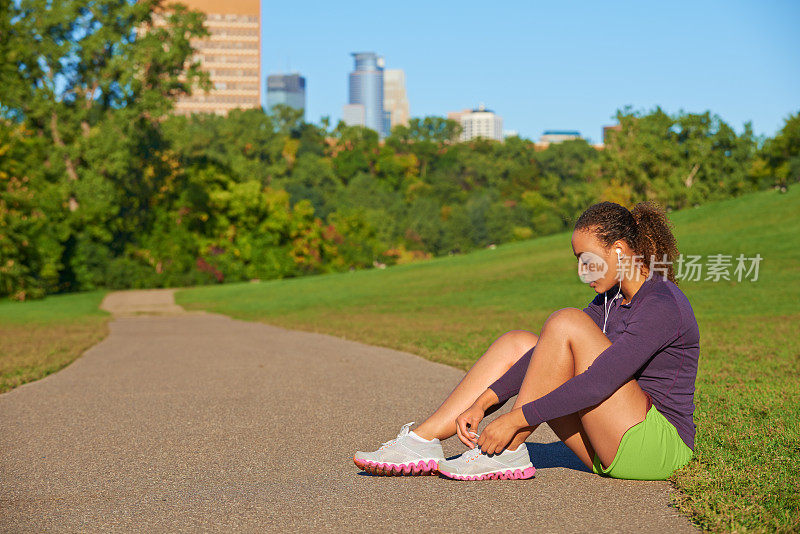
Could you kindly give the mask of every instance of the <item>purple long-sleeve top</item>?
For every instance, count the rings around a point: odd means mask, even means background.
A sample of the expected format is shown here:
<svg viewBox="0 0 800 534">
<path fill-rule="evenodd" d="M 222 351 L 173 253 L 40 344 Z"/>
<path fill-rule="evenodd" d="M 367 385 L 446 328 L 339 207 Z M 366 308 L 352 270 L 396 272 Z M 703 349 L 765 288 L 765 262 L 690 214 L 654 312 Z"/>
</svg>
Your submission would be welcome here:
<svg viewBox="0 0 800 534">
<path fill-rule="evenodd" d="M 659 275 L 646 280 L 628 304 L 621 305 L 622 295 L 614 299 L 619 286 L 614 286 L 607 294 L 610 307 L 605 332 L 612 344 L 597 356 L 587 370 L 572 378 L 551 392 L 522 406 L 522 412 L 529 425 L 533 426 L 598 404 L 610 396 L 627 381 L 634 378 L 644 392 L 650 395 L 653 404 L 676 429 L 685 443 L 693 450 L 696 425 L 693 420 L 695 383 L 699 354 L 699 329 L 688 299 L 675 284 Z M 530 349 L 500 378 L 490 386 L 502 403 L 518 393 L 534 350 Z M 604 295 L 600 293 L 584 310 L 602 330 L 604 318 Z"/>
</svg>

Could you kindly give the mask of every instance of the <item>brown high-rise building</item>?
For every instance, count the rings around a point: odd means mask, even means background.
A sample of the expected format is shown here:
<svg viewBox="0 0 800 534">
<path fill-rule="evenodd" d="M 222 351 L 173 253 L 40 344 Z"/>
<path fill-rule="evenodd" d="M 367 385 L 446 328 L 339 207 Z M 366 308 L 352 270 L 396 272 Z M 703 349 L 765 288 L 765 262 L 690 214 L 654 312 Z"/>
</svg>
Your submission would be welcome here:
<svg viewBox="0 0 800 534">
<path fill-rule="evenodd" d="M 260 0 L 177 0 L 192 9 L 203 11 L 207 16 L 205 24 L 211 35 L 199 40 L 192 40 L 193 47 L 197 50 L 196 59 L 200 60 L 203 70 L 209 73 L 213 88 L 207 93 L 195 87 L 191 96 L 181 98 L 176 102 L 175 113 L 186 114 L 197 112 L 224 114 L 234 108 L 257 108 L 261 106 L 260 41 Z"/>
</svg>

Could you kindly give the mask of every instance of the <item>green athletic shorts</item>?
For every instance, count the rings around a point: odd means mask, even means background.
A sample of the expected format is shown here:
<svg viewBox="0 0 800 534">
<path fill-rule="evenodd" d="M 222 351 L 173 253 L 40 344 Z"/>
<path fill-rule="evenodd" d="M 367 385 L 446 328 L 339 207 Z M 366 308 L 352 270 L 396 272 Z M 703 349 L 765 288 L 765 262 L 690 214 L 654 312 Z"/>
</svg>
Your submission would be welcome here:
<svg viewBox="0 0 800 534">
<path fill-rule="evenodd" d="M 623 479 L 650 480 L 665 480 L 677 469 L 687 464 L 693 456 L 693 451 L 684 442 L 673 425 L 652 404 L 644 420 L 630 428 L 623 434 L 616 456 L 608 467 L 604 469 L 598 455 L 594 454 L 593 472 L 602 476 Z"/>
</svg>

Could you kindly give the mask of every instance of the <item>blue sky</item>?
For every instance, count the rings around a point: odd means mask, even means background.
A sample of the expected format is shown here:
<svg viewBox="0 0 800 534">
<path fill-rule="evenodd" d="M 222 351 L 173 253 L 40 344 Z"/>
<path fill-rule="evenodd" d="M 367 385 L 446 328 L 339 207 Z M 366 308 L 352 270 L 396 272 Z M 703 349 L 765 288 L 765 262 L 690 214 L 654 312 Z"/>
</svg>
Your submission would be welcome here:
<svg viewBox="0 0 800 534">
<path fill-rule="evenodd" d="M 536 139 L 547 129 L 576 129 L 585 137 L 600 143 L 603 125 L 613 124 L 616 111 L 628 105 L 647 112 L 659 104 L 667 113 L 712 111 L 740 133 L 746 121 L 751 121 L 756 135 L 775 135 L 789 114 L 800 111 L 800 1 L 691 1 L 648 2 L 616 1 L 523 2 L 421 1 L 390 2 L 370 1 L 317 1 L 293 2 L 262 0 L 262 74 L 299 71 L 307 80 L 307 120 L 316 123 L 326 114 L 336 123 L 347 98 L 347 76 L 354 66 L 350 52 L 371 50 L 386 57 L 386 67 L 405 70 L 411 115 L 418 118 L 476 106 L 481 102 L 504 118 L 504 129 L 518 131 L 521 136 Z"/>
</svg>

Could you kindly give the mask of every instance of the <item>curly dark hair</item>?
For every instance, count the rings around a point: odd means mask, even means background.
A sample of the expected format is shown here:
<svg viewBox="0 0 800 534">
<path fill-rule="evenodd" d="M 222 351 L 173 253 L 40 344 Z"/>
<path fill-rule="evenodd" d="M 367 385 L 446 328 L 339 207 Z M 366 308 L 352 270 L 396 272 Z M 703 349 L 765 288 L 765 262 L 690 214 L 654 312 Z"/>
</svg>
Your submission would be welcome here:
<svg viewBox="0 0 800 534">
<path fill-rule="evenodd" d="M 605 201 L 593 205 L 584 211 L 576 221 L 574 229 L 591 231 L 607 247 L 618 240 L 624 240 L 633 251 L 647 262 L 652 256 L 658 262 L 667 261 L 667 279 L 677 284 L 673 264 L 678 255 L 677 242 L 671 230 L 672 225 L 665 213 L 658 204 L 649 201 L 638 204 L 631 210 L 612 202 Z"/>
</svg>

